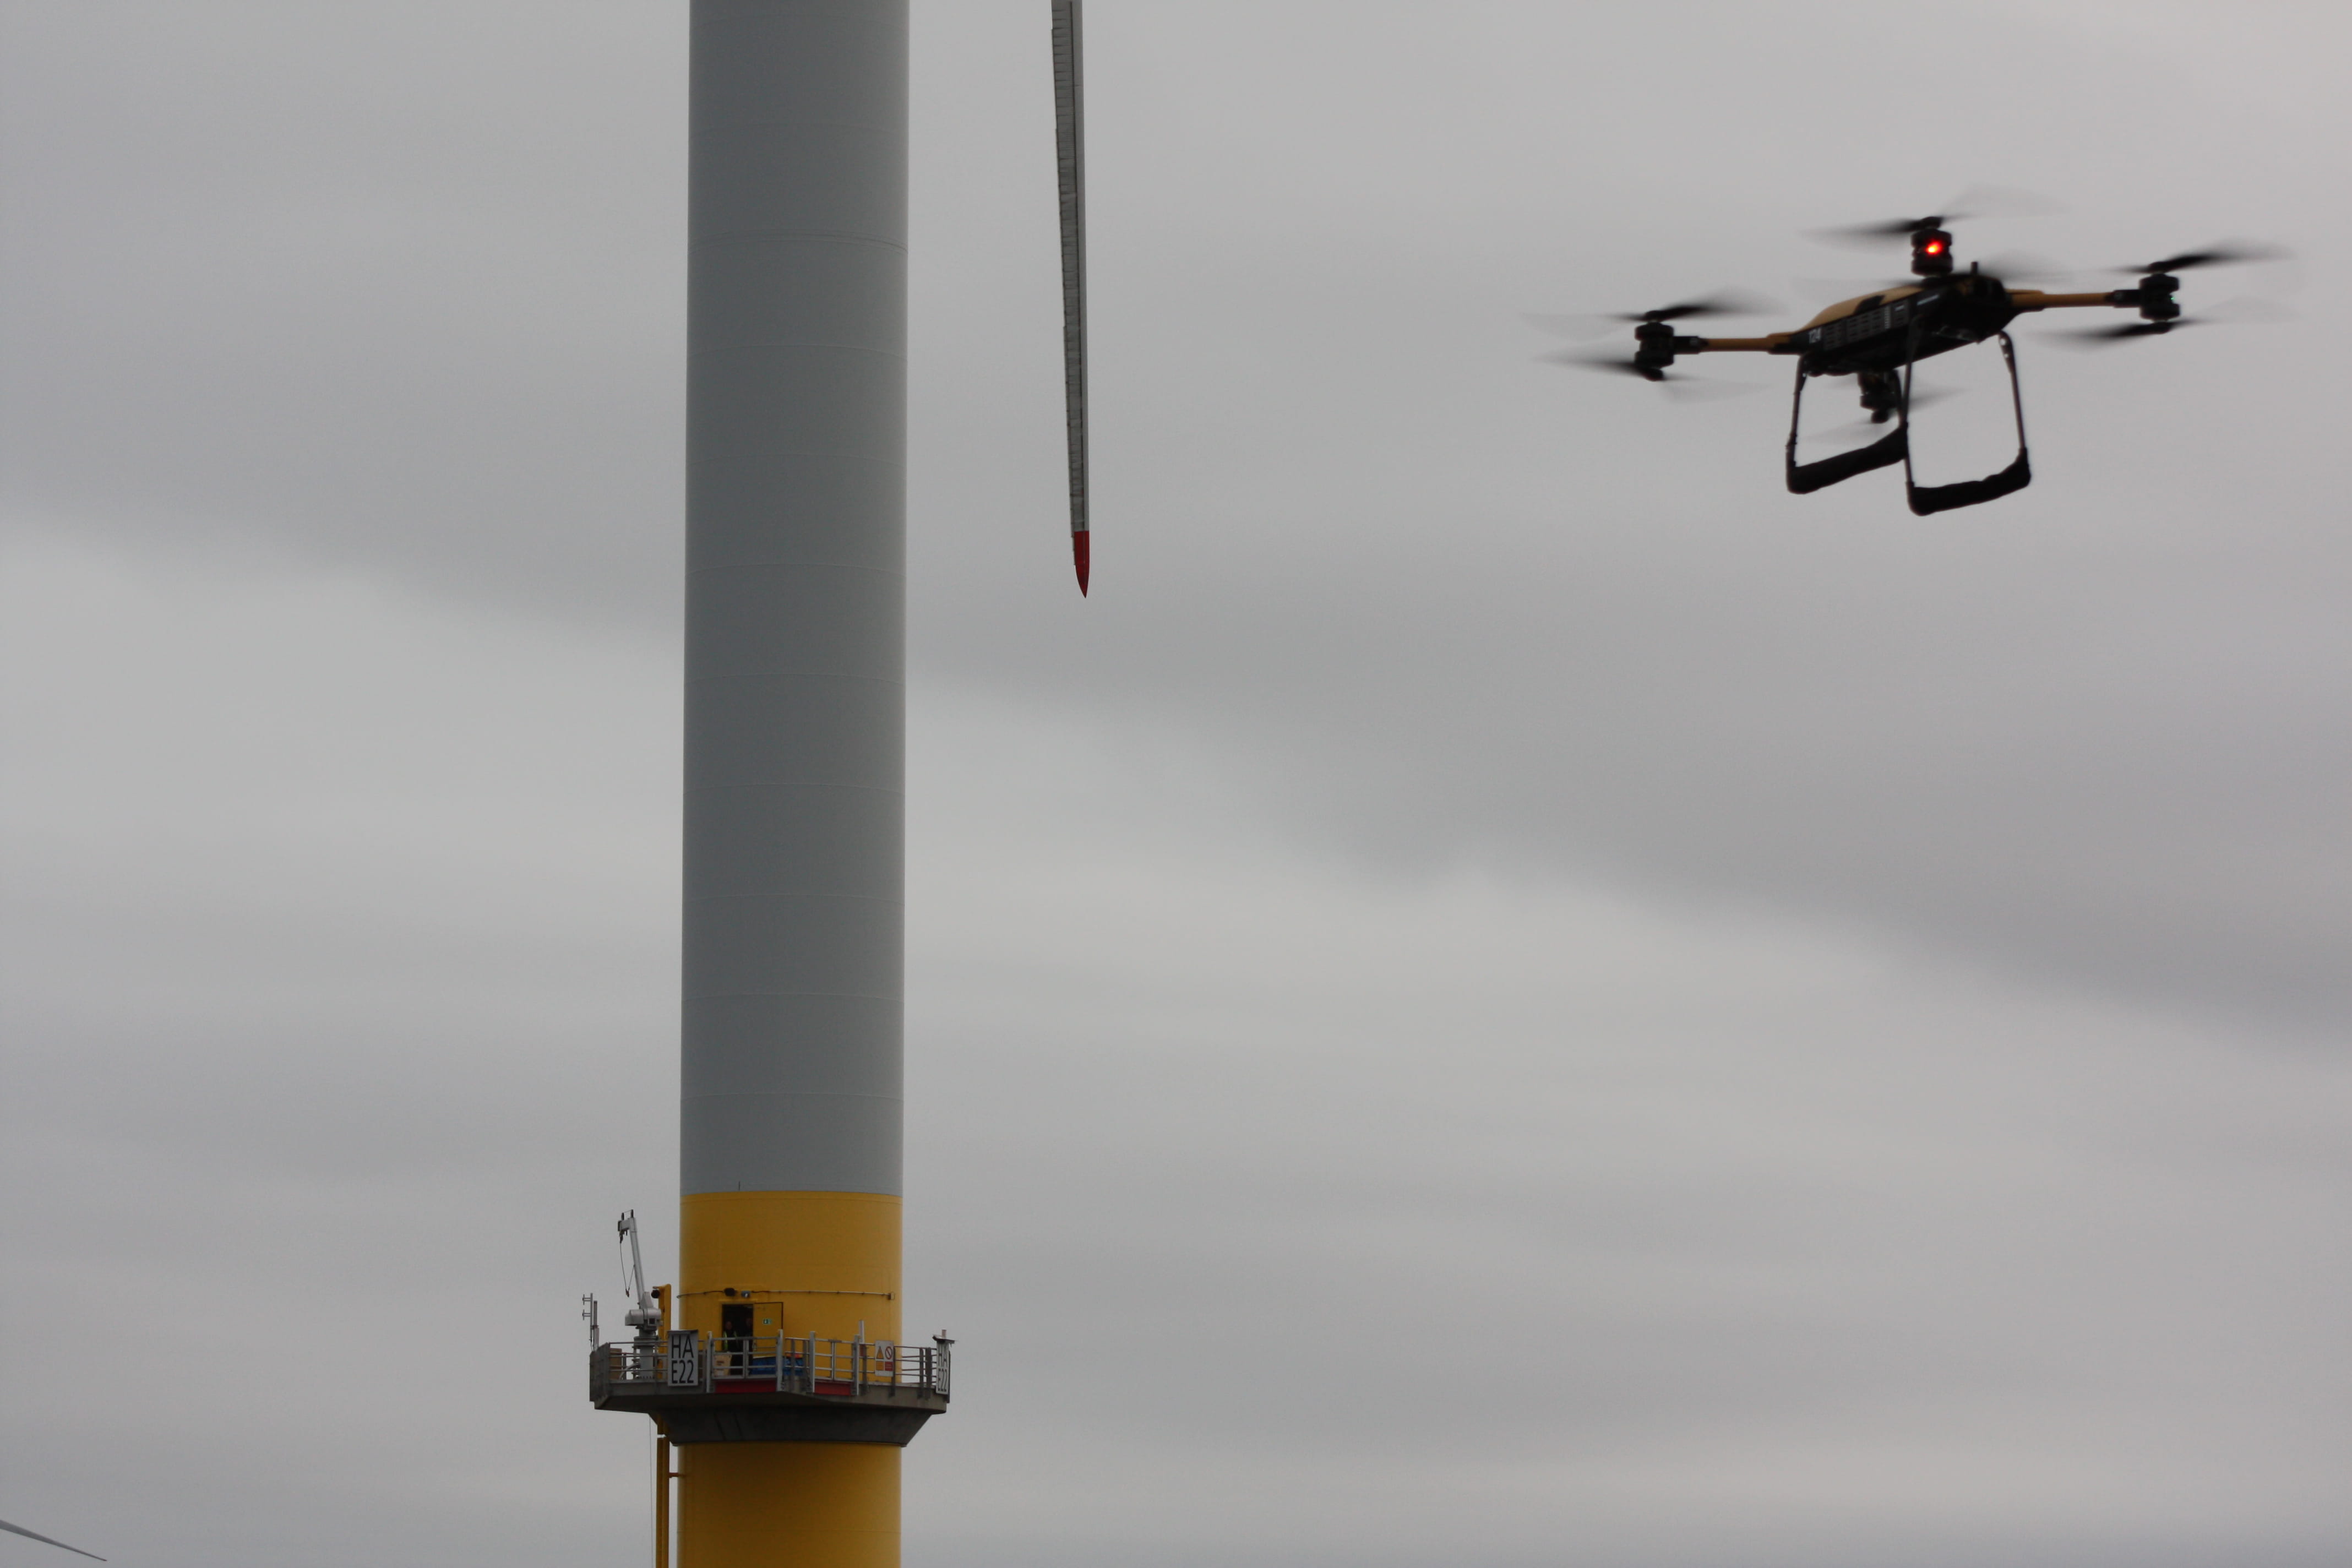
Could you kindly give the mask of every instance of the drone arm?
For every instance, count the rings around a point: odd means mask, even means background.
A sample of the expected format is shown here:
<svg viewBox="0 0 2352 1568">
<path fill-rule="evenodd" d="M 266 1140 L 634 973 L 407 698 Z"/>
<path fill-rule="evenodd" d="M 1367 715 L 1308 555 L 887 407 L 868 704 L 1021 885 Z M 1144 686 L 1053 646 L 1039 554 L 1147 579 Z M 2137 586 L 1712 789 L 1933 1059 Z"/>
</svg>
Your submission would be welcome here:
<svg viewBox="0 0 2352 1568">
<path fill-rule="evenodd" d="M 2010 291 L 2011 303 L 2021 312 L 2053 309 L 2090 307 L 2133 307 L 2142 302 L 2137 289 L 2121 289 L 2097 292 L 2052 293 L 2031 289 L 2013 289 Z"/>
<path fill-rule="evenodd" d="M 1694 338 L 1678 340 L 1675 346 L 1678 352 L 1692 353 L 1748 352 L 1762 353 L 1785 353 L 1792 333 L 1774 333 L 1763 337 L 1748 338 Z"/>
</svg>

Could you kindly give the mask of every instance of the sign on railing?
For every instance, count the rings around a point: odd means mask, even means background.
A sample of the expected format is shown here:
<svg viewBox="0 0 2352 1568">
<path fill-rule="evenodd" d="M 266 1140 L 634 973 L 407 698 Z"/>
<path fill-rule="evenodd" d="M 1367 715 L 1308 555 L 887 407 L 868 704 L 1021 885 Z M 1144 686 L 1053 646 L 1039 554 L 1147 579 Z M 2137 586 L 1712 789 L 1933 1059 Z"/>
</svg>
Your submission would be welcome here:
<svg viewBox="0 0 2352 1568">
<path fill-rule="evenodd" d="M 674 1331 L 668 1333 L 669 1347 L 667 1383 L 672 1388 L 698 1387 L 702 1382 L 698 1347 L 699 1330 Z"/>
</svg>

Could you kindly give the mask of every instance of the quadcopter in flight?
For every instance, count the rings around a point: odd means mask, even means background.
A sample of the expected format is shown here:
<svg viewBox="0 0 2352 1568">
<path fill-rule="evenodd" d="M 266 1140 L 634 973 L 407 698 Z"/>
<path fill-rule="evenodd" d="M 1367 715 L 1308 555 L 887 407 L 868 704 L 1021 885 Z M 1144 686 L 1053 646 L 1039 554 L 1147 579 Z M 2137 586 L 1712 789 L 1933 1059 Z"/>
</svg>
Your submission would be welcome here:
<svg viewBox="0 0 2352 1568">
<path fill-rule="evenodd" d="M 2080 308 L 2135 309 L 2139 320 L 2089 330 L 2084 336 L 2108 341 L 2162 334 L 2201 319 L 2184 317 L 2176 297 L 2182 269 L 2275 258 L 2276 249 L 2249 247 L 2189 252 L 2119 270 L 2140 275 L 2136 288 L 2065 294 L 2008 286 L 1997 272 L 2012 268 L 1956 266 L 1948 225 L 1963 215 L 1935 215 L 1831 232 L 1834 237 L 1869 241 L 1908 239 L 1913 281 L 1832 304 L 1798 330 L 1747 338 L 1708 338 L 1678 334 L 1672 322 L 1697 316 L 1754 313 L 1756 307 L 1737 297 L 1699 300 L 1608 320 L 1635 323 L 1633 358 L 1576 354 L 1559 356 L 1569 362 L 1664 383 L 1679 356 L 1748 352 L 1794 357 L 1798 361 L 1785 470 L 1789 490 L 1804 495 L 1878 468 L 1903 464 L 1909 510 L 1920 516 L 1994 500 L 2027 487 L 2032 477 L 2011 323 L 2025 313 Z M 1919 361 L 1990 340 L 1999 343 L 2009 379 L 2017 433 L 2017 454 L 2008 466 L 1982 479 L 1937 485 L 1917 484 L 1909 463 L 1913 369 Z M 1872 424 L 1893 424 L 1893 430 L 1866 446 L 1809 462 L 1798 460 L 1798 430 L 1806 383 L 1816 376 L 1853 376 Z"/>
</svg>

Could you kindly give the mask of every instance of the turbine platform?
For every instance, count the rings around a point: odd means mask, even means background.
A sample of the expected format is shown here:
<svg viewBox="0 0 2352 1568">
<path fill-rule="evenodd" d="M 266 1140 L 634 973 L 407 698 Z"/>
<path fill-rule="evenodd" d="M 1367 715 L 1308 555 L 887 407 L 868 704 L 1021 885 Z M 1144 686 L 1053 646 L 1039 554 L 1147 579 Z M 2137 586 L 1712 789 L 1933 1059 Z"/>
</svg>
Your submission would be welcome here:
<svg viewBox="0 0 2352 1568">
<path fill-rule="evenodd" d="M 798 1442 L 907 1445 L 930 1416 L 947 1410 L 950 1342 L 941 1337 L 930 1347 L 786 1336 L 713 1339 L 696 1331 L 674 1331 L 666 1338 L 601 1343 L 592 1350 L 589 1394 L 596 1408 L 648 1415 L 673 1444 Z"/>
</svg>

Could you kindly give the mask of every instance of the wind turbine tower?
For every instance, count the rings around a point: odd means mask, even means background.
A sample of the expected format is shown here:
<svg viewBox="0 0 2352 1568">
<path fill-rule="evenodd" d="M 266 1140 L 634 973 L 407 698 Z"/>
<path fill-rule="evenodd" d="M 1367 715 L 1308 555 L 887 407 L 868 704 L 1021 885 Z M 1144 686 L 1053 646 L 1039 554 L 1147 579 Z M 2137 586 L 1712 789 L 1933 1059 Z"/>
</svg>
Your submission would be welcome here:
<svg viewBox="0 0 2352 1568">
<path fill-rule="evenodd" d="M 656 1563 L 667 1563 L 673 1480 L 680 1568 L 897 1568 L 900 1449 L 948 1401 L 950 1342 L 901 1342 L 901 1173 L 908 53 L 908 0 L 693 0 L 691 26 L 681 1174 L 678 1282 L 651 1292 L 637 1279 L 627 1341 L 599 1344 L 591 1304 L 591 1394 L 599 1407 L 650 1414 L 659 1425 Z M 1083 588 L 1087 573 L 1084 312 L 1076 0 L 1054 0 L 1074 552 Z"/>
</svg>

